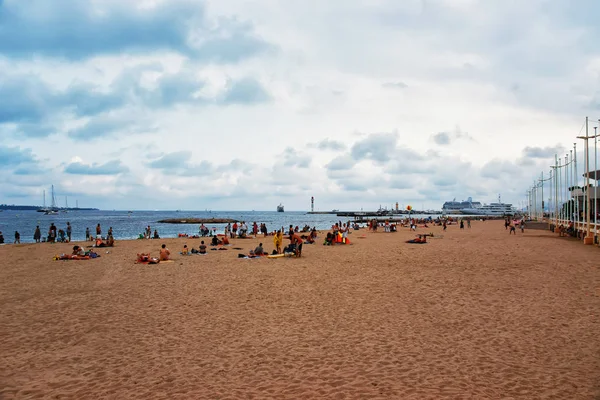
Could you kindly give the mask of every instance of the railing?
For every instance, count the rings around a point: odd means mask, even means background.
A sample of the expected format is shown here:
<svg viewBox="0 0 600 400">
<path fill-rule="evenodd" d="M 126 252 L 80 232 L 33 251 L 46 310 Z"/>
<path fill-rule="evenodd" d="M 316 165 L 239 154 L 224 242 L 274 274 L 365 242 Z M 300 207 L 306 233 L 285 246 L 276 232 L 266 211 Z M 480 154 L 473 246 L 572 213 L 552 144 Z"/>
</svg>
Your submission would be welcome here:
<svg viewBox="0 0 600 400">
<path fill-rule="evenodd" d="M 587 233 L 588 226 L 587 222 L 581 220 L 579 221 L 571 221 L 567 219 L 558 218 L 550 217 L 545 217 L 540 221 L 548 223 L 548 225 L 561 226 L 568 227 L 571 222 L 573 223 L 574 230 L 578 232 L 578 237 L 583 238 Z M 600 241 L 600 223 L 596 223 L 595 224 L 593 220 L 590 224 L 590 235 L 595 238 L 594 243 L 598 244 Z"/>
</svg>

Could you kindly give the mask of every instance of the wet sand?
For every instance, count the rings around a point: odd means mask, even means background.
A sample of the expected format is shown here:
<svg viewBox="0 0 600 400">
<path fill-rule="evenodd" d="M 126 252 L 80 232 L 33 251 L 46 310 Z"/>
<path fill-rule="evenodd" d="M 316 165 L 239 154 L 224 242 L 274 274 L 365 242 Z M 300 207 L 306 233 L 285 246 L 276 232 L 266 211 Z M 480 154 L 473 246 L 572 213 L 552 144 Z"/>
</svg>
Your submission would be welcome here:
<svg viewBox="0 0 600 400">
<path fill-rule="evenodd" d="M 396 233 L 356 231 L 351 234 L 352 246 L 305 245 L 302 259 L 238 259 L 238 246 L 250 251 L 260 240 L 270 252 L 273 248 L 272 238 L 233 241 L 228 251 L 211 251 L 205 256 L 175 256 L 175 262 L 155 265 L 135 265 L 135 253 L 150 250 L 155 256 L 163 242 L 176 254 L 185 243 L 198 247 L 199 239 L 119 241 L 109 254 L 100 248 L 101 258 L 87 261 L 52 261 L 53 255 L 70 251 L 72 244 L 33 244 L 0 246 L 0 399 L 25 398 L 89 398 L 298 399 L 503 399 L 599 399 L 600 387 L 600 249 L 540 230 L 509 236 L 501 221 L 474 222 L 472 229 L 431 227 L 418 230 L 444 236 L 421 246 L 403 243 L 415 235 L 405 228 Z"/>
</svg>

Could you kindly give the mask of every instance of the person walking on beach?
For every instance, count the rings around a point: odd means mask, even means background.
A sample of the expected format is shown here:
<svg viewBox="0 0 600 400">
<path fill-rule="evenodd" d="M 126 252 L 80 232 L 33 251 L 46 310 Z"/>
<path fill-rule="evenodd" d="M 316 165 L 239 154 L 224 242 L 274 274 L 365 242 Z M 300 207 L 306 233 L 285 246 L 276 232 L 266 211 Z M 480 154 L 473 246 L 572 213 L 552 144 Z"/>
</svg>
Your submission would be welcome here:
<svg viewBox="0 0 600 400">
<path fill-rule="evenodd" d="M 101 227 L 100 223 L 98 223 L 96 229 L 96 234 L 97 236 L 101 236 Z"/>
<path fill-rule="evenodd" d="M 14 238 L 15 236 L 14 244 L 20 244 L 20 235 L 18 231 L 15 231 L 15 233 Z"/>
<path fill-rule="evenodd" d="M 447 220 L 444 220 L 443 223 L 443 231 L 446 231 L 447 227 Z"/>
<path fill-rule="evenodd" d="M 524 233 L 525 224 L 524 219 L 521 219 L 520 224 L 519 222 L 520 228 L 522 233 Z"/>
<path fill-rule="evenodd" d="M 467 218 L 467 226 L 470 230 L 471 226 L 471 219 L 469 218 Z"/>
<path fill-rule="evenodd" d="M 86 231 L 85 233 L 86 237 L 86 241 L 90 241 L 91 240 L 90 231 L 89 227 L 86 227 Z"/>
<path fill-rule="evenodd" d="M 72 226 L 71 228 L 70 222 L 67 222 L 66 233 L 68 240 L 68 242 L 71 242 L 72 230 Z"/>
<path fill-rule="evenodd" d="M 510 229 L 509 231 L 509 235 L 514 233 L 516 236 L 516 229 L 513 223 L 511 221 L 509 224 Z"/>
<path fill-rule="evenodd" d="M 464 229 L 464 221 L 462 218 L 460 221 L 460 229 Z"/>
<path fill-rule="evenodd" d="M 39 226 L 40 225 L 36 226 L 36 229 L 34 233 L 33 238 L 36 243 L 40 243 L 41 239 L 41 231 Z"/>
<path fill-rule="evenodd" d="M 508 217 L 506 220 L 505 218 L 505 230 L 507 230 L 510 224 Z"/>
</svg>

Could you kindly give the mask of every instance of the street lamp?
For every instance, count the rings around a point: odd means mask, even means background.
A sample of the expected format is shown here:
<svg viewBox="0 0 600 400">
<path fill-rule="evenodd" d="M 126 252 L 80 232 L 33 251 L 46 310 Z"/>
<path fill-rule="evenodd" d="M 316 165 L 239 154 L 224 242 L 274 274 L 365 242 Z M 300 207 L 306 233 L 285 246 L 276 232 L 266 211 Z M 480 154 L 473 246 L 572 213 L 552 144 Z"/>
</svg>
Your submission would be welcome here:
<svg viewBox="0 0 600 400">
<path fill-rule="evenodd" d="M 587 224 L 586 235 L 584 239 L 584 244 L 589 245 L 594 243 L 594 239 L 591 235 L 591 228 L 590 205 L 589 180 L 590 179 L 589 162 L 589 139 L 596 138 L 597 134 L 593 136 L 589 136 L 588 129 L 588 117 L 586 117 L 586 136 L 578 136 L 577 138 L 585 140 L 585 147 L 586 181 L 586 189 L 585 193 L 586 197 L 586 216 Z"/>
</svg>

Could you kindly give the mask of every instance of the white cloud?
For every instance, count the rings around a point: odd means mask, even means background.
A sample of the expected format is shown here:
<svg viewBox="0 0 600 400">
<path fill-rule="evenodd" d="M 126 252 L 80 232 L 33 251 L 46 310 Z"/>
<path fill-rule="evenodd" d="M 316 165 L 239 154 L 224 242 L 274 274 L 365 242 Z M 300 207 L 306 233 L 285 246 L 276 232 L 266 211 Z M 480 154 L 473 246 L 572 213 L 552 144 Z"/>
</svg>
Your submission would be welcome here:
<svg viewBox="0 0 600 400">
<path fill-rule="evenodd" d="M 500 1 L 451 0 L 286 2 L 229 0 L 148 1 L 134 6 L 115 1 L 80 4 L 74 0 L 59 0 L 51 9 L 38 1 L 5 0 L 0 6 L 18 13 L 11 38 L 0 35 L 0 138 L 11 157 L 7 176 L 0 178 L 0 202 L 19 196 L 23 203 L 39 203 L 43 182 L 54 182 L 58 191 L 82 194 L 80 182 L 101 186 L 87 205 L 114 208 L 193 208 L 200 204 L 210 209 L 271 209 L 285 195 L 287 209 L 305 209 L 309 196 L 316 196 L 323 208 L 376 207 L 380 204 L 418 202 L 437 209 L 445 199 L 473 197 L 488 202 L 501 192 L 504 199 L 517 204 L 534 177 L 548 168 L 548 158 L 571 147 L 586 114 L 598 119 L 600 55 L 594 39 L 600 32 L 595 20 L 571 7 L 567 0 L 508 3 Z M 80 33 L 77 40 L 62 37 L 54 28 L 59 21 Z M 170 193 L 172 199 L 152 204 L 155 192 Z M 111 34 L 100 37 L 96 33 L 110 22 Z M 584 0 L 583 9 L 600 10 L 595 2 Z"/>
</svg>

